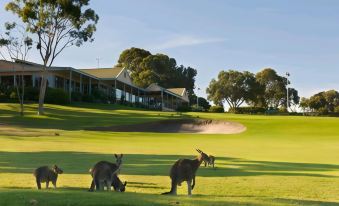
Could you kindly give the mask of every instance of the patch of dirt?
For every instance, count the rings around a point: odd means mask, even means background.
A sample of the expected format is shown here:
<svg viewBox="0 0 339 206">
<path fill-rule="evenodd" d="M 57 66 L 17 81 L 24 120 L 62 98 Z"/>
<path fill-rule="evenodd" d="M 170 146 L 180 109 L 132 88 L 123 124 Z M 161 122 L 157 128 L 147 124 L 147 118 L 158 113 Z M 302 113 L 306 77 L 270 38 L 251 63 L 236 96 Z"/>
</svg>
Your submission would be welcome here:
<svg viewBox="0 0 339 206">
<path fill-rule="evenodd" d="M 179 119 L 175 120 L 163 120 L 161 121 L 129 125 L 119 125 L 104 127 L 99 127 L 87 128 L 87 130 L 102 131 L 125 132 L 143 132 L 166 133 L 189 133 L 212 134 L 235 134 L 243 132 L 247 129 L 245 126 L 239 123 L 235 122 L 221 121 L 217 120 L 195 119 Z"/>
</svg>

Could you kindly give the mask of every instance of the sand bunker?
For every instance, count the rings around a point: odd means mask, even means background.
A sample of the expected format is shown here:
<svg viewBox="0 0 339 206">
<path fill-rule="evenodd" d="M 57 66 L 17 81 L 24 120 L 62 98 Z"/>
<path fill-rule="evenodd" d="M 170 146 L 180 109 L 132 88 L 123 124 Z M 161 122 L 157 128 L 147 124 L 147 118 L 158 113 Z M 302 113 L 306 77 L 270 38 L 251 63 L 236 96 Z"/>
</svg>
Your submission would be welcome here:
<svg viewBox="0 0 339 206">
<path fill-rule="evenodd" d="M 166 120 L 154 122 L 140 124 L 128 125 L 112 126 L 108 127 L 100 127 L 88 128 L 88 130 L 103 131 L 126 132 L 144 132 L 167 133 L 189 133 L 212 134 L 235 134 L 243 132 L 246 130 L 246 127 L 240 123 L 223 121 L 214 120 L 194 119 L 179 119 L 175 120 Z"/>
</svg>

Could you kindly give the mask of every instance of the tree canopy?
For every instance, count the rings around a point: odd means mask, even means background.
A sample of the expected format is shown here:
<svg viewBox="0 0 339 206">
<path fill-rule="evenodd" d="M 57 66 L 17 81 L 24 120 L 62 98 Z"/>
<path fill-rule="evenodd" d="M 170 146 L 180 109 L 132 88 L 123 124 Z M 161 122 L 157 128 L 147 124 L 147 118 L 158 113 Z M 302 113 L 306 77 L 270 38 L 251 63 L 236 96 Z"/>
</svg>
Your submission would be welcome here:
<svg viewBox="0 0 339 206">
<path fill-rule="evenodd" d="M 315 112 L 323 114 L 332 113 L 336 112 L 339 113 L 339 92 L 335 90 L 330 90 L 321 92 L 318 93 L 313 95 L 309 98 L 302 98 L 300 102 L 300 106 L 306 111 Z"/>
<path fill-rule="evenodd" d="M 193 94 L 195 79 L 197 72 L 194 68 L 190 67 L 186 67 L 182 65 L 178 66 L 176 60 L 164 54 L 151 54 L 150 52 L 143 49 L 137 48 L 132 47 L 132 48 L 124 50 L 120 55 L 118 62 L 118 65 L 127 67 L 131 73 L 131 77 L 133 81 L 137 86 L 145 88 L 146 87 L 153 83 L 157 83 L 162 86 L 168 88 L 183 87 L 188 90 L 189 95 Z"/>
<path fill-rule="evenodd" d="M 246 72 L 241 72 L 233 70 L 227 71 L 221 71 L 218 76 L 217 80 L 213 79 L 210 84 L 206 91 L 208 95 L 208 100 L 213 101 L 216 105 L 220 105 L 226 101 L 232 110 L 237 108 L 246 101 L 249 101 L 254 98 L 254 90 L 256 87 L 256 83 L 254 75 L 252 73 L 245 71 Z"/>
<path fill-rule="evenodd" d="M 26 31 L 34 35 L 35 42 L 43 63 L 44 67 L 40 89 L 39 102 L 39 109 L 38 114 L 43 113 L 43 106 L 46 88 L 47 87 L 46 70 L 48 70 L 53 63 L 56 57 L 61 54 L 64 49 L 73 45 L 80 46 L 85 42 L 94 40 L 93 35 L 96 30 L 96 25 L 99 18 L 95 11 L 87 7 L 89 4 L 89 0 L 35 0 L 31 1 L 21 0 L 13 0 L 5 6 L 7 11 L 10 11 L 17 15 L 25 26 Z"/>
<path fill-rule="evenodd" d="M 212 79 L 206 91 L 208 95 L 208 99 L 212 101 L 217 105 L 221 105 L 225 102 L 229 105 L 230 109 L 234 111 L 238 108 L 245 102 L 250 106 L 267 108 L 271 107 L 275 108 L 282 107 L 286 107 L 287 97 L 287 92 L 286 85 L 289 83 L 286 78 L 278 75 L 276 71 L 270 68 L 266 68 L 259 72 L 255 75 L 247 71 L 242 72 L 233 70 L 223 71 L 219 72 L 218 79 Z M 289 105 L 298 105 L 300 98 L 297 90 L 293 88 L 289 88 Z"/>
</svg>

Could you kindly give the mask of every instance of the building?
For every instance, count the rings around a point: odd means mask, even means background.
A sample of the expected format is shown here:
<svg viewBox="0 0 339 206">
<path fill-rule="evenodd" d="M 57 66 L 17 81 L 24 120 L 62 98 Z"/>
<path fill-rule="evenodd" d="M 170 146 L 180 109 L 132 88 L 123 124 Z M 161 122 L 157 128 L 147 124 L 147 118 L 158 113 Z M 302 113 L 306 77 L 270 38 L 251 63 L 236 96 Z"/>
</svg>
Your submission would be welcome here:
<svg viewBox="0 0 339 206">
<path fill-rule="evenodd" d="M 70 100 L 73 92 L 77 92 L 84 94 L 91 95 L 93 90 L 97 89 L 105 93 L 109 99 L 115 99 L 116 103 L 122 101 L 137 105 L 141 105 L 147 108 L 153 109 L 157 109 L 165 111 L 173 111 L 183 105 L 188 105 L 189 101 L 187 92 L 185 88 L 164 88 L 156 84 L 155 83 L 146 88 L 140 88 L 133 84 L 128 69 L 121 67 L 104 68 L 84 69 L 75 69 L 71 67 L 51 67 L 47 72 L 47 81 L 48 87 L 55 88 L 59 88 L 69 93 Z M 41 80 L 41 76 L 43 72 L 43 65 L 25 61 L 17 60 L 14 62 L 0 60 L 0 84 L 3 85 L 14 86 L 17 82 L 14 78 L 22 75 L 24 76 L 25 86 L 39 87 Z"/>
</svg>

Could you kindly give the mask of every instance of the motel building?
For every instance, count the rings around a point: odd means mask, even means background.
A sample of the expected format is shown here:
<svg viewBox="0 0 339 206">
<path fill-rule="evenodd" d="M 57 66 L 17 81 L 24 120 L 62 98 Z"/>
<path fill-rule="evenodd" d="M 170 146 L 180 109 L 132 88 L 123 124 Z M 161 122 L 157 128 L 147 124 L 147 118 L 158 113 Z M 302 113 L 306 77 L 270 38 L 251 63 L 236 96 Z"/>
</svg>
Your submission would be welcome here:
<svg viewBox="0 0 339 206">
<path fill-rule="evenodd" d="M 121 67 L 85 69 L 75 69 L 71 67 L 51 67 L 47 72 L 47 81 L 48 87 L 62 89 L 69 93 L 70 99 L 73 92 L 90 95 L 94 89 L 98 89 L 105 93 L 109 99 L 114 99 L 114 94 L 116 102 L 120 102 L 122 99 L 126 102 L 137 105 L 138 104 L 150 109 L 155 109 L 165 111 L 175 111 L 178 107 L 189 104 L 188 94 L 185 88 L 164 88 L 154 82 L 146 88 L 141 88 L 133 84 L 128 69 Z M 0 85 L 11 86 L 15 86 L 16 82 L 14 78 L 23 75 L 24 81 L 26 87 L 40 87 L 41 77 L 43 70 L 42 65 L 30 62 L 18 60 L 14 62 L 0 60 Z"/>
</svg>

